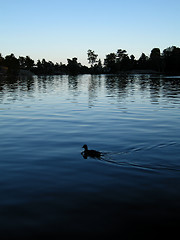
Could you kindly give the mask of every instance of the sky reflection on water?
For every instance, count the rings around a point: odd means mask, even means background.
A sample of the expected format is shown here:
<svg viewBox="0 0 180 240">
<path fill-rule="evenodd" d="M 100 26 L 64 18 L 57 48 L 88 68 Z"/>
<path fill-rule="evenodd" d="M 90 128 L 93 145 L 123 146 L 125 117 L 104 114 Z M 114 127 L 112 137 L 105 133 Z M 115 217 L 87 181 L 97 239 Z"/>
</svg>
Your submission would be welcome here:
<svg viewBox="0 0 180 240">
<path fill-rule="evenodd" d="M 175 231 L 179 223 L 180 203 L 180 179 L 179 175 L 180 167 L 179 155 L 180 139 L 179 135 L 180 129 L 179 123 L 180 107 L 180 78 L 170 78 L 161 76 L 139 75 L 118 76 L 114 75 L 102 75 L 98 76 L 83 75 L 79 76 L 57 76 L 39 77 L 35 76 L 31 79 L 17 79 L 1 80 L 0 85 L 0 135 L 1 139 L 0 146 L 1 152 L 0 207 L 1 213 L 0 222 L 3 235 L 12 235 L 25 237 L 30 236 L 47 236 L 60 235 L 69 233 L 76 234 L 82 233 L 87 234 L 139 234 L 157 230 L 161 233 L 169 229 Z M 81 153 L 84 144 L 105 154 L 103 159 L 82 158 Z"/>
</svg>

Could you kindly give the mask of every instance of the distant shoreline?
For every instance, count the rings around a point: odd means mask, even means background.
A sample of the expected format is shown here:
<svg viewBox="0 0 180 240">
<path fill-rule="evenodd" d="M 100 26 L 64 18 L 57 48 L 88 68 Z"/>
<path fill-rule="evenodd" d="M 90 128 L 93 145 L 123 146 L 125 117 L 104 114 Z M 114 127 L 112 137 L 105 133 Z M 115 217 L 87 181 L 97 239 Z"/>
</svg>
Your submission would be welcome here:
<svg viewBox="0 0 180 240">
<path fill-rule="evenodd" d="M 145 75 L 149 74 L 154 75 L 173 76 L 180 76 L 180 74 L 174 73 L 168 73 L 160 72 L 152 70 L 136 70 L 124 71 L 120 71 L 116 73 L 95 73 L 71 74 L 64 73 L 60 74 L 36 74 L 28 70 L 21 70 L 15 74 L 12 74 L 4 73 L 0 71 L 0 81 L 2 77 L 3 78 L 20 77 L 25 77 L 30 78 L 34 76 L 63 76 L 61 75 L 75 76 L 88 74 L 89 75 L 137 75 L 135 74 L 141 75 Z"/>
<path fill-rule="evenodd" d="M 39 60 L 35 63 L 35 61 L 28 56 L 24 57 L 20 56 L 17 59 L 13 53 L 4 57 L 0 53 L 0 75 L 10 74 L 11 75 L 34 75 L 63 75 L 96 74 L 120 74 L 124 73 L 137 74 L 155 74 L 176 75 L 180 75 L 180 47 L 173 46 L 163 50 L 162 53 L 159 48 L 153 48 L 149 56 L 142 53 L 139 59 L 135 59 L 134 55 L 128 55 L 127 51 L 122 49 L 118 49 L 116 53 L 111 53 L 107 54 L 103 62 L 99 59 L 97 54 L 93 51 L 89 49 L 87 52 L 87 58 L 90 66 L 82 65 L 78 60 L 76 56 L 71 59 L 67 59 L 67 64 L 59 63 L 54 63 L 51 61 L 46 61 L 45 59 Z"/>
</svg>

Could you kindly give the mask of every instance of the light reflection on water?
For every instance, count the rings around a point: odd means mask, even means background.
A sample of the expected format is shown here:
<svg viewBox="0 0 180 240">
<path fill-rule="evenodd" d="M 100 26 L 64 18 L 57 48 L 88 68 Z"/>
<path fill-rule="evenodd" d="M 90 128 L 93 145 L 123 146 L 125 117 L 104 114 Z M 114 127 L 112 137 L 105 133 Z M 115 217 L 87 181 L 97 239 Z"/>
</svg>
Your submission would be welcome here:
<svg viewBox="0 0 180 240">
<path fill-rule="evenodd" d="M 62 76 L 34 77 L 30 79 L 0 79 L 0 134 L 1 140 L 0 144 L 1 154 L 0 167 L 1 171 L 0 186 L 0 206 L 1 214 L 0 221 L 3 234 L 15 235 L 24 237 L 37 235 L 42 236 L 73 233 L 127 234 L 129 227 L 138 233 L 143 226 L 145 233 L 150 226 L 161 231 L 164 226 L 168 229 L 179 225 L 180 201 L 180 179 L 179 175 L 180 167 L 179 155 L 180 139 L 179 135 L 180 129 L 179 123 L 180 107 L 180 78 L 144 75 L 130 75 L 126 76 L 108 75 L 92 76 L 86 75 L 78 76 Z M 91 148 L 104 152 L 103 159 L 83 159 L 81 155 L 82 147 L 85 143 Z"/>
</svg>

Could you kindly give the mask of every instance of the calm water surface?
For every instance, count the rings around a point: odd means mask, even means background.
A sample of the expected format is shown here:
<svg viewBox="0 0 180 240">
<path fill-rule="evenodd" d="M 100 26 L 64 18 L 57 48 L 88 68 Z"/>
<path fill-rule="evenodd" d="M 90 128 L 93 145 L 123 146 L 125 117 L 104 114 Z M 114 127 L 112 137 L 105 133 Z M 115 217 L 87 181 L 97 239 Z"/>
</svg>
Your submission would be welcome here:
<svg viewBox="0 0 180 240">
<path fill-rule="evenodd" d="M 24 238 L 38 236 L 60 236 L 64 234 L 98 234 L 141 235 L 153 232 L 174 232 L 179 228 L 180 220 L 180 77 L 164 77 L 145 75 L 131 75 L 127 76 L 103 75 L 97 76 L 84 75 L 75 77 L 63 76 L 39 77 L 35 76 L 31 79 L 5 80 L 0 81 L 0 209 L 0 235 L 9 238 L 18 236 Z M 90 149 L 95 149 L 104 153 L 103 159 L 83 158 L 81 154 L 83 144 L 88 144 Z"/>
</svg>

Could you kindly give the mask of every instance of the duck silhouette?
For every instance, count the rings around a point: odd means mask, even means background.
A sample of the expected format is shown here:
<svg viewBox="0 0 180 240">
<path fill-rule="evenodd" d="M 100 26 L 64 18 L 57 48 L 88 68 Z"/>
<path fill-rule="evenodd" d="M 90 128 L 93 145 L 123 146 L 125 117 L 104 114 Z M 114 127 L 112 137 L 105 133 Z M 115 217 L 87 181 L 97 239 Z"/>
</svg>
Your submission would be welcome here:
<svg viewBox="0 0 180 240">
<path fill-rule="evenodd" d="M 96 158 L 100 159 L 102 154 L 101 153 L 101 152 L 94 150 L 88 150 L 88 146 L 86 144 L 81 148 L 84 148 L 84 151 L 81 153 L 84 158 L 87 159 L 87 157 Z"/>
</svg>

